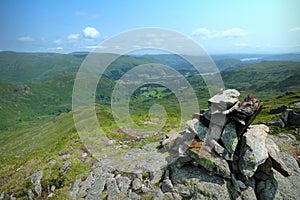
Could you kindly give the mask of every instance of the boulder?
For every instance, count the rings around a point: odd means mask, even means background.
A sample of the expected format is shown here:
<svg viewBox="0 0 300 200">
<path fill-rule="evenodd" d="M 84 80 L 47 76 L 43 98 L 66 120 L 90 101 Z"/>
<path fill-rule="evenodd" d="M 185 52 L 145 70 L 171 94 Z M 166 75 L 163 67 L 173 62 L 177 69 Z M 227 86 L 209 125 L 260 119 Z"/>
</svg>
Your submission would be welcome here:
<svg viewBox="0 0 300 200">
<path fill-rule="evenodd" d="M 240 158 L 239 164 L 240 172 L 247 177 L 252 177 L 260 164 L 264 163 L 265 161 L 268 157 L 268 150 L 266 147 L 265 143 L 267 135 L 267 133 L 269 129 L 266 125 L 253 125 L 248 128 L 242 139 Z"/>
</svg>

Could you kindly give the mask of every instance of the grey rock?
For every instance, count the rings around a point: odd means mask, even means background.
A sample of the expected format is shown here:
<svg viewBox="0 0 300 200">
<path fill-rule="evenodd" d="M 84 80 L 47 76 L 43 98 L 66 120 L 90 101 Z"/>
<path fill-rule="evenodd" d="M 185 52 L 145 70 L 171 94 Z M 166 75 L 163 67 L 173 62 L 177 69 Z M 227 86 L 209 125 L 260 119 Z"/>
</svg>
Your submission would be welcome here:
<svg viewBox="0 0 300 200">
<path fill-rule="evenodd" d="M 13 194 L 10 195 L 10 200 L 16 200 L 18 198 L 14 197 L 14 194 Z"/>
<path fill-rule="evenodd" d="M 86 179 L 81 183 L 81 187 L 79 188 L 78 195 L 76 195 L 80 198 L 83 198 L 87 196 L 87 193 L 89 189 L 90 189 L 93 182 L 93 177 L 91 172 L 90 174 L 88 174 Z"/>
<path fill-rule="evenodd" d="M 108 194 L 108 198 L 106 199 L 113 199 L 119 192 L 120 194 L 120 189 L 119 191 L 116 181 L 116 179 L 112 177 L 108 178 L 106 180 L 106 186 Z"/>
<path fill-rule="evenodd" d="M 191 179 L 186 180 L 186 185 L 189 187 L 193 194 L 191 198 L 191 199 L 195 200 L 204 199 L 218 199 L 227 200 L 231 199 L 230 194 L 227 189 L 227 185 L 224 181 L 223 184 L 217 184 L 214 182 L 210 182 L 206 180 L 201 181 L 197 178 L 193 178 Z"/>
<path fill-rule="evenodd" d="M 298 164 L 295 158 L 290 155 L 290 154 L 283 152 L 279 152 L 279 155 L 282 160 L 285 164 L 286 166 L 289 170 L 291 174 L 297 174 L 299 173 L 300 175 L 300 169 Z"/>
<path fill-rule="evenodd" d="M 168 165 L 169 164 L 166 158 L 170 156 L 168 152 L 164 153 L 158 152 L 157 149 L 158 143 L 152 143 L 146 145 L 142 148 L 133 148 L 126 152 L 122 157 L 122 158 L 115 162 L 119 162 L 116 169 L 121 172 L 125 172 L 132 173 L 136 171 L 136 170 L 140 170 L 140 173 L 149 173 L 151 177 L 151 182 L 154 183 L 158 182 L 161 178 L 164 172 L 164 170 Z"/>
<path fill-rule="evenodd" d="M 3 191 L 0 196 L 0 200 L 5 200 L 6 198 L 6 193 L 7 192 Z"/>
<path fill-rule="evenodd" d="M 92 178 L 91 181 L 89 191 L 88 189 L 86 199 L 97 199 L 100 195 L 104 189 L 106 183 L 106 179 L 112 177 L 112 174 L 110 174 L 106 172 L 103 171 L 102 168 L 98 167 L 94 169 L 93 169 L 91 173 Z"/>
<path fill-rule="evenodd" d="M 238 96 L 239 98 L 240 94 L 237 90 L 233 89 L 229 89 L 220 92 L 208 100 L 209 103 L 212 104 L 217 104 L 222 110 L 226 110 L 232 106 L 238 101 Z"/>
<path fill-rule="evenodd" d="M 120 177 L 116 177 L 117 184 L 119 189 L 121 192 L 125 192 L 129 189 L 131 182 L 131 181 L 128 177 L 118 176 Z"/>
<path fill-rule="evenodd" d="M 164 194 L 164 199 L 169 200 L 180 200 L 183 198 L 177 193 L 176 193 L 172 192 L 174 193 L 168 192 Z"/>
<path fill-rule="evenodd" d="M 52 159 L 47 163 L 52 165 L 56 163 L 56 160 L 54 159 Z"/>
<path fill-rule="evenodd" d="M 277 135 L 279 136 L 278 137 L 291 141 L 296 141 L 296 137 L 294 135 L 290 134 L 287 134 L 281 133 Z"/>
<path fill-rule="evenodd" d="M 175 191 L 181 196 L 185 198 L 190 199 L 192 196 L 192 194 L 190 190 L 187 186 L 180 184 L 175 185 L 177 186 L 173 186 L 175 187 Z"/>
<path fill-rule="evenodd" d="M 67 173 L 68 172 L 71 165 L 71 162 L 69 161 L 67 161 L 63 163 L 62 168 L 61 168 L 64 173 Z"/>
<path fill-rule="evenodd" d="M 192 148 L 188 149 L 187 154 L 199 165 L 203 167 L 210 172 L 214 173 L 226 178 L 230 178 L 230 174 L 231 174 L 228 163 L 222 158 L 217 154 L 211 150 L 209 146 L 204 145 L 200 148 Z"/>
<path fill-rule="evenodd" d="M 216 140 L 216 141 L 220 139 L 222 133 L 223 127 L 224 126 L 213 125 L 211 127 L 210 125 L 206 138 L 206 140 L 209 141 L 213 139 Z"/>
<path fill-rule="evenodd" d="M 281 118 L 278 119 L 274 121 L 268 122 L 267 121 L 266 125 L 271 126 L 276 126 L 282 128 L 284 128 L 286 125 Z"/>
<path fill-rule="evenodd" d="M 142 181 L 138 178 L 134 178 L 134 180 L 132 182 L 132 188 L 133 190 L 137 190 L 141 188 L 142 186 Z"/>
<path fill-rule="evenodd" d="M 279 172 L 283 175 L 286 176 L 290 176 L 291 174 L 291 173 L 287 166 L 286 166 L 279 153 L 280 151 L 278 147 L 272 139 L 268 138 L 266 140 L 266 147 L 268 151 L 269 156 L 271 159 L 273 168 Z"/>
<path fill-rule="evenodd" d="M 274 171 L 274 172 L 275 186 L 277 185 L 275 197 L 275 199 L 299 199 L 300 177 L 300 175 L 299 173 L 295 173 L 288 177 L 284 177 L 279 173 L 276 171 Z"/>
<path fill-rule="evenodd" d="M 28 200 L 33 200 L 34 195 L 31 189 L 30 188 L 27 192 Z"/>
<path fill-rule="evenodd" d="M 173 192 L 174 190 L 173 185 L 170 179 L 164 179 L 161 185 L 161 189 L 163 193 L 169 192 Z"/>
<path fill-rule="evenodd" d="M 141 200 L 141 198 L 137 193 L 130 191 L 128 193 L 128 200 Z"/>
<path fill-rule="evenodd" d="M 247 177 L 252 177 L 260 164 L 264 163 L 265 161 L 268 157 L 268 150 L 266 147 L 265 143 L 267 135 L 267 133 L 269 129 L 266 125 L 253 125 L 255 126 L 250 126 L 247 130 L 242 139 L 241 153 L 240 156 L 241 158 L 239 162 L 239 166 L 241 173 Z"/>
<path fill-rule="evenodd" d="M 236 131 L 236 127 L 234 122 L 232 122 L 226 125 L 222 134 L 221 139 L 228 152 L 233 153 L 235 152 L 238 142 L 238 139 Z"/>
<path fill-rule="evenodd" d="M 61 155 L 62 160 L 63 159 L 67 159 L 71 157 L 71 155 L 69 154 L 65 154 Z"/>
<path fill-rule="evenodd" d="M 285 105 L 283 105 L 275 109 L 271 109 L 269 113 L 272 114 L 277 114 L 281 113 L 287 109 L 288 107 Z"/>
<path fill-rule="evenodd" d="M 70 196 L 72 200 L 75 200 L 77 195 L 79 191 L 79 185 L 81 181 L 80 179 L 76 179 L 73 183 L 69 192 L 70 192 Z"/>
<path fill-rule="evenodd" d="M 43 175 L 43 171 L 39 171 L 35 173 L 34 173 L 31 175 L 29 177 L 34 187 L 34 189 L 36 193 L 38 196 L 39 198 L 41 195 L 42 188 L 41 183 L 41 179 Z"/>
<path fill-rule="evenodd" d="M 154 189 L 153 191 L 154 195 L 153 200 L 163 200 L 164 198 L 164 194 L 161 189 L 157 188 L 159 189 Z"/>
<path fill-rule="evenodd" d="M 203 141 L 207 133 L 208 129 L 208 128 L 203 125 L 199 120 L 200 119 L 195 118 L 186 122 L 186 128 L 193 133 L 198 136 L 199 139 Z"/>
</svg>

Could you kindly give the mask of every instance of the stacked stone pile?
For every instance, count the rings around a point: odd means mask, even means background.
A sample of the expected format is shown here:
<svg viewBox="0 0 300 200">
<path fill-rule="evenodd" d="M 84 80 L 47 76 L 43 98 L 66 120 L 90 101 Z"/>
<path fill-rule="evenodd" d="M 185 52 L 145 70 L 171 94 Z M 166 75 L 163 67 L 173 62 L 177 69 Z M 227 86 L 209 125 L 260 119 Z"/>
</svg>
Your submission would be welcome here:
<svg viewBox="0 0 300 200">
<path fill-rule="evenodd" d="M 193 119 L 187 122 L 187 131 L 177 134 L 169 135 L 162 143 L 166 148 L 178 154 L 177 166 L 180 167 L 188 163 L 203 167 L 210 172 L 232 180 L 233 185 L 237 191 L 247 188 L 249 184 L 247 180 L 255 176 L 258 180 L 265 179 L 272 175 L 272 167 L 284 176 L 289 176 L 291 173 L 283 162 L 278 154 L 279 151 L 277 145 L 267 137 L 269 129 L 266 125 L 250 125 L 262 108 L 263 103 L 252 95 L 248 95 L 241 103 L 239 100 L 240 93 L 234 89 L 230 89 L 222 91 L 208 100 L 209 109 L 203 110 L 193 115 Z"/>
</svg>

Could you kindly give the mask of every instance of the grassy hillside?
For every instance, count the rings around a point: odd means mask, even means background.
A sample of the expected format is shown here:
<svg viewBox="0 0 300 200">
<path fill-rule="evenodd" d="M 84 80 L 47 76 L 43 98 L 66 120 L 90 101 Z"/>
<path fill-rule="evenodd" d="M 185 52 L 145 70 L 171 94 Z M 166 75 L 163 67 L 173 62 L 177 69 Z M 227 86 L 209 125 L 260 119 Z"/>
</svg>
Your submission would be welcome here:
<svg viewBox="0 0 300 200">
<path fill-rule="evenodd" d="M 300 77 L 300 62 L 273 61 L 264 61 L 259 63 L 253 64 L 222 72 L 222 78 L 225 83 L 226 87 L 231 88 L 235 88 L 241 91 L 244 91 L 250 93 L 258 93 L 262 97 L 270 97 L 289 90 L 294 91 L 300 91 L 300 79 L 296 77 Z"/>
</svg>

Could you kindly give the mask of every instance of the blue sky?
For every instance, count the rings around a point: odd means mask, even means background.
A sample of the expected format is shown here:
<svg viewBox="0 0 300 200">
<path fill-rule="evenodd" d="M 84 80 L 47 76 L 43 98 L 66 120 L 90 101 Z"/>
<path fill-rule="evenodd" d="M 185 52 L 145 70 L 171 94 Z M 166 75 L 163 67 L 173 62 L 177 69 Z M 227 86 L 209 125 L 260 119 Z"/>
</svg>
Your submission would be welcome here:
<svg viewBox="0 0 300 200">
<path fill-rule="evenodd" d="M 77 51 L 89 51 L 106 39 L 125 31 L 145 27 L 157 27 L 175 30 L 192 38 L 210 54 L 229 53 L 277 53 L 300 52 L 300 0 L 257 0 L 247 1 L 229 0 L 225 1 L 207 0 L 146 0 L 71 0 L 1 0 L 0 7 L 0 51 L 8 50 L 26 52 L 54 52 L 67 53 Z"/>
</svg>

